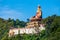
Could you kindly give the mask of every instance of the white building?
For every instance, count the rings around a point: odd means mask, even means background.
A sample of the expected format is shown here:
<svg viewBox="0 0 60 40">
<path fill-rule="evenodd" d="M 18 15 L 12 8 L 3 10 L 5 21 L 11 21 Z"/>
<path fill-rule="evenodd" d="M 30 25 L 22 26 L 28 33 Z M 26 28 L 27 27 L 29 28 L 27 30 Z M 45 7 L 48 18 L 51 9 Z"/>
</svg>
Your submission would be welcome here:
<svg viewBox="0 0 60 40">
<path fill-rule="evenodd" d="M 9 36 L 11 36 L 19 34 L 25 34 L 23 33 L 28 34 L 34 34 L 38 33 L 36 30 L 35 26 L 34 28 L 14 28 L 9 30 Z M 45 30 L 45 28 L 42 24 L 39 28 L 40 33 L 42 30 Z M 37 30 L 38 30 L 38 29 L 37 28 Z"/>
</svg>

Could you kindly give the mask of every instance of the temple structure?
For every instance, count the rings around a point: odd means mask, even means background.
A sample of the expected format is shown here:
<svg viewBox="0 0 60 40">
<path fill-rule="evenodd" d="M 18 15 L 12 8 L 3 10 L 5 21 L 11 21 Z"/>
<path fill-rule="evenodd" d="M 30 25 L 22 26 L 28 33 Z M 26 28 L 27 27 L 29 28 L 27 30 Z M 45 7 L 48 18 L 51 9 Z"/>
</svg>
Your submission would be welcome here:
<svg viewBox="0 0 60 40">
<path fill-rule="evenodd" d="M 32 28 L 36 26 L 40 27 L 41 22 L 42 18 L 42 14 L 41 7 L 39 5 L 36 13 L 36 15 L 31 18 L 30 19 L 29 23 L 27 23 L 27 27 L 30 28 Z"/>
<path fill-rule="evenodd" d="M 35 34 L 42 31 L 43 30 L 45 30 L 44 24 L 41 23 L 42 19 L 42 14 L 41 7 L 39 5 L 37 9 L 36 15 L 29 19 L 31 20 L 26 24 L 28 25 L 24 27 L 26 28 L 13 28 L 9 30 L 9 36 L 11 36 L 19 34 L 25 34 L 23 33 L 28 34 Z"/>
</svg>

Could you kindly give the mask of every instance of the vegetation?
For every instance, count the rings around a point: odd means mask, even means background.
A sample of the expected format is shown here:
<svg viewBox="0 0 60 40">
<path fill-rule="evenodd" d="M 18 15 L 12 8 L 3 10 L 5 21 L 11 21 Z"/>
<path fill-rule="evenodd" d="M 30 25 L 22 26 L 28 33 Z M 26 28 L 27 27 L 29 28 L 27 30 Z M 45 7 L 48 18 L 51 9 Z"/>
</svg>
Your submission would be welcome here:
<svg viewBox="0 0 60 40">
<path fill-rule="evenodd" d="M 10 18 L 7 20 L 0 18 L 0 40 L 1 40 L 5 38 L 6 38 L 7 35 L 10 28 L 13 27 L 17 27 L 15 28 L 19 27 L 23 27 L 27 24 L 25 23 L 27 22 L 21 21 L 18 19 L 15 20 Z"/>
<path fill-rule="evenodd" d="M 42 23 L 46 24 L 45 27 L 47 29 L 42 31 L 38 34 L 28 34 L 30 35 L 25 34 L 21 35 L 19 34 L 15 36 L 9 37 L 8 36 L 8 32 L 10 27 L 19 27 L 17 26 L 22 27 L 24 27 L 26 24 L 26 22 L 18 20 L 19 19 L 16 20 L 8 18 L 10 19 L 6 20 L 5 20 L 1 18 L 0 19 L 0 40 L 60 40 L 60 16 L 52 15 L 53 16 L 49 16 L 49 17 L 42 20 Z"/>
</svg>

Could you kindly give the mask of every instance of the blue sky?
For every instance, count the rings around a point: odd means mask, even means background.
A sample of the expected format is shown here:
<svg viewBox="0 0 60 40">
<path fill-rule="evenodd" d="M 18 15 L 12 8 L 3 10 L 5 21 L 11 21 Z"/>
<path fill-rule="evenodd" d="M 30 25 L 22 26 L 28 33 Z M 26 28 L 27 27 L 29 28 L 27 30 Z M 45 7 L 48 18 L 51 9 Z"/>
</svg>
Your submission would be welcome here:
<svg viewBox="0 0 60 40">
<path fill-rule="evenodd" d="M 36 9 L 37 11 L 38 3 L 41 7 L 42 12 L 43 16 L 42 14 L 43 18 L 45 18 L 54 14 L 59 15 L 60 17 L 60 0 L 0 0 L 0 17 L 6 19 L 10 18 L 15 19 L 17 19 L 25 21 L 28 19 L 26 18 L 29 18 L 35 15 L 36 13 Z"/>
</svg>

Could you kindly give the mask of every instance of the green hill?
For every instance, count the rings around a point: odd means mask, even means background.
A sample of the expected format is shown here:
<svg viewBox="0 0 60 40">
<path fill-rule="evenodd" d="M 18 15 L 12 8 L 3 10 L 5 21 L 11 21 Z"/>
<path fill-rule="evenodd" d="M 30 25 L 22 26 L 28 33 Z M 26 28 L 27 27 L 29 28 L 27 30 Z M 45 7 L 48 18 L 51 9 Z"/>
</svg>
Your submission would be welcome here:
<svg viewBox="0 0 60 40">
<path fill-rule="evenodd" d="M 12 27 L 16 27 L 16 28 L 20 27 L 24 27 L 26 24 L 26 22 L 22 21 L 21 21 L 18 19 L 15 20 L 10 18 L 7 20 L 6 20 L 2 18 L 0 18 L 0 40 L 4 38 L 8 35 L 9 29 Z"/>
<path fill-rule="evenodd" d="M 43 31 L 38 34 L 28 34 L 30 35 L 25 34 L 21 35 L 19 34 L 15 36 L 9 37 L 8 36 L 8 32 L 10 27 L 24 27 L 26 24 L 26 22 L 18 20 L 19 19 L 15 20 L 9 18 L 8 20 L 3 20 L 5 19 L 0 18 L 0 40 L 60 40 L 60 16 L 53 15 L 51 16 L 50 16 L 42 20 L 42 23 L 47 24 L 45 26 L 46 30 Z"/>
</svg>

